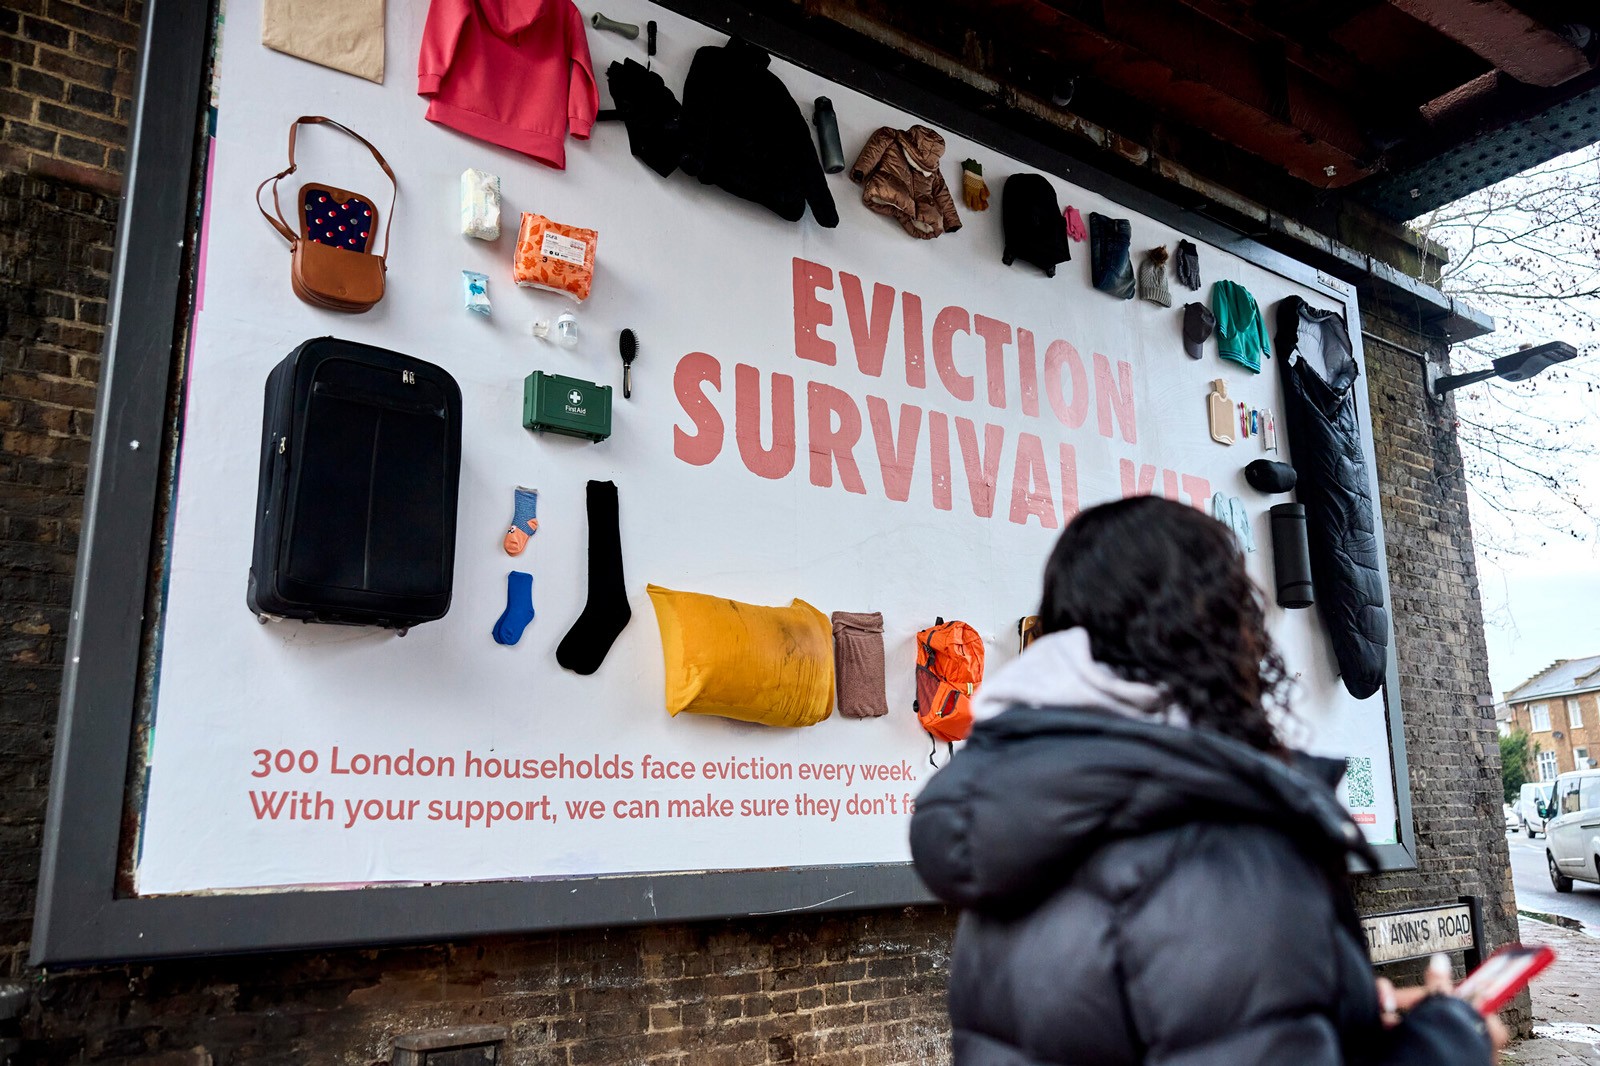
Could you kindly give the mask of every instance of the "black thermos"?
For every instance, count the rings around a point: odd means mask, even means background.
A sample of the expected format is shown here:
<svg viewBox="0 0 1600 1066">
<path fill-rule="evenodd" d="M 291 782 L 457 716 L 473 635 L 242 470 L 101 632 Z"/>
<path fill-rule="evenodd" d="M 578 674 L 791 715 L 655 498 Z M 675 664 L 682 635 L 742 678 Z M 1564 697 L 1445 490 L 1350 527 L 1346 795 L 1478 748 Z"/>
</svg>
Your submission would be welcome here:
<svg viewBox="0 0 1600 1066">
<path fill-rule="evenodd" d="M 845 167 L 836 116 L 830 99 L 826 97 L 817 97 L 814 104 L 813 122 L 817 128 L 822 167 L 829 174 L 841 172 Z"/>
<path fill-rule="evenodd" d="M 1270 516 L 1278 606 L 1291 609 L 1312 607 L 1314 601 L 1307 535 L 1307 520 L 1304 505 L 1297 503 L 1283 503 L 1270 507 Z"/>
</svg>

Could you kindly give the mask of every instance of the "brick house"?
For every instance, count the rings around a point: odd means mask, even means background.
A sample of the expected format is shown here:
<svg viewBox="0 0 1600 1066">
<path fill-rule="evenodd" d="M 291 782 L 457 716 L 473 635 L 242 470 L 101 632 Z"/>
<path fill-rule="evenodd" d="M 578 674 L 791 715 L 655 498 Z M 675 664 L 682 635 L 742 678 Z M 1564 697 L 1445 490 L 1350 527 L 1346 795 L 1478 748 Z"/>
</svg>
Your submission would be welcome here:
<svg viewBox="0 0 1600 1066">
<path fill-rule="evenodd" d="M 1594 767 L 1600 759 L 1600 655 L 1579 659 L 1558 661 L 1505 694 L 1512 728 L 1526 732 L 1537 747 L 1534 770 L 1539 781 L 1553 780 L 1559 773 Z"/>
</svg>

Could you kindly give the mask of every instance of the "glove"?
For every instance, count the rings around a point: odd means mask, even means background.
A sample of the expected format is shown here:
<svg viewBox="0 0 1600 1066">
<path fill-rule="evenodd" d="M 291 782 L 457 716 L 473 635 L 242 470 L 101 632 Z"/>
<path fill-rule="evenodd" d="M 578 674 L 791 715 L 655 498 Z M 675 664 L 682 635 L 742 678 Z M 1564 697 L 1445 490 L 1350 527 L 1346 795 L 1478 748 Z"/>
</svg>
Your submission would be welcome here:
<svg viewBox="0 0 1600 1066">
<path fill-rule="evenodd" d="M 1201 281 L 1198 263 L 1198 252 L 1195 244 L 1183 239 L 1178 245 L 1176 266 L 1178 278 L 1181 284 L 1192 290 L 1198 290 L 1201 286 Z"/>
<path fill-rule="evenodd" d="M 1066 224 L 1067 234 L 1070 240 L 1077 242 L 1083 242 L 1089 237 L 1081 213 L 1074 207 L 1069 205 L 1063 213 Z"/>
<path fill-rule="evenodd" d="M 962 182 L 963 200 L 968 208 L 975 211 L 982 211 L 988 209 L 989 189 L 982 176 L 982 165 L 971 158 L 962 162 Z"/>
</svg>

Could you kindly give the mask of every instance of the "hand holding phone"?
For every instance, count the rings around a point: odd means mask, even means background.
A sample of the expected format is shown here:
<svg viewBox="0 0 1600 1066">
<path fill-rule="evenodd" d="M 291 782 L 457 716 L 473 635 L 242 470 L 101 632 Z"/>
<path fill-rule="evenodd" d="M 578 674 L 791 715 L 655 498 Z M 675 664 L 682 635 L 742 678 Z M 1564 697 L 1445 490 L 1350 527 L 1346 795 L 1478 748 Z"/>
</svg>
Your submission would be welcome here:
<svg viewBox="0 0 1600 1066">
<path fill-rule="evenodd" d="M 1549 946 L 1510 944 L 1499 949 L 1455 987 L 1453 995 L 1467 1000 L 1482 1016 L 1492 1015 L 1508 1002 L 1540 972 L 1555 960 L 1555 952 Z"/>
</svg>

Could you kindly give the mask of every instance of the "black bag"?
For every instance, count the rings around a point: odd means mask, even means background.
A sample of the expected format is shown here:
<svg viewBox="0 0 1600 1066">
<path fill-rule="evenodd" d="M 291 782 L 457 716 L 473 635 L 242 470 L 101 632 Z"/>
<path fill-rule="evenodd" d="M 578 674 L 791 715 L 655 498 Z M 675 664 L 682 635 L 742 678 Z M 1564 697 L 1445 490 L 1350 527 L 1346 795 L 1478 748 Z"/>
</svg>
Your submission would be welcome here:
<svg viewBox="0 0 1600 1066">
<path fill-rule="evenodd" d="M 377 347 L 326 337 L 305 341 L 272 370 L 266 384 L 254 547 L 246 601 L 263 623 L 274 617 L 401 629 L 445 616 L 451 602 L 461 445 L 461 393 L 454 379 L 437 365 Z"/>
<path fill-rule="evenodd" d="M 1037 266 L 1049 277 L 1054 277 L 1057 263 L 1070 261 L 1071 255 L 1065 220 L 1053 186 L 1047 178 L 1038 174 L 1014 174 L 1006 179 L 1002 192 L 1002 221 L 1004 236 L 1003 264 L 1011 265 L 1017 258 Z"/>
</svg>

